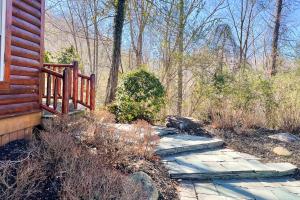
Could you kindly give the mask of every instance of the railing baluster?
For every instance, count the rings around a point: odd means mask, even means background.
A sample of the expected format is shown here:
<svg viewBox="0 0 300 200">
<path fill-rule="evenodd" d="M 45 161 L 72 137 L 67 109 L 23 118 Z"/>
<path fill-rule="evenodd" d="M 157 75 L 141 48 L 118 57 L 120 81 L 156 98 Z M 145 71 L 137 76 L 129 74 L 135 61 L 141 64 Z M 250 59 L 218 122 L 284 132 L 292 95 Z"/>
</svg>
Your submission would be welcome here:
<svg viewBox="0 0 300 200">
<path fill-rule="evenodd" d="M 73 86 L 72 81 L 73 78 L 72 77 L 73 75 L 71 70 L 68 70 L 69 75 L 68 79 L 69 79 L 68 87 L 69 93 L 69 98 L 72 98 L 72 84 Z"/>
<path fill-rule="evenodd" d="M 54 98 L 53 107 L 55 111 L 57 109 L 58 99 L 58 82 L 59 78 L 57 77 L 55 77 L 54 86 L 54 95 L 53 93 Z"/>
<path fill-rule="evenodd" d="M 79 62 L 75 61 L 73 63 L 73 101 L 74 109 L 77 109 L 78 97 L 78 74 L 79 70 L 78 63 Z"/>
<path fill-rule="evenodd" d="M 54 94 L 54 90 L 55 90 L 54 86 L 55 82 L 55 78 L 54 75 L 51 82 L 52 84 L 52 94 Z M 56 68 L 54 67 L 52 67 L 52 69 L 55 73 L 56 72 Z"/>
<path fill-rule="evenodd" d="M 84 102 L 88 105 L 89 104 L 90 92 L 90 82 L 87 78 L 86 83 L 86 100 L 85 101 L 87 102 Z"/>
<path fill-rule="evenodd" d="M 61 79 L 59 79 L 58 84 L 58 96 L 61 97 L 62 97 L 61 88 L 61 82 L 62 84 Z M 60 73 L 62 73 L 63 72 L 62 68 L 59 68 L 58 71 Z"/>
<path fill-rule="evenodd" d="M 96 91 L 95 89 L 96 85 L 96 81 L 95 74 L 92 74 L 90 77 L 90 108 L 93 112 L 95 109 L 95 103 Z"/>
<path fill-rule="evenodd" d="M 46 101 L 46 105 L 49 106 L 51 102 L 51 76 L 52 75 L 48 74 L 47 79 L 47 90 Z"/>
<path fill-rule="evenodd" d="M 85 83 L 84 79 L 85 80 L 82 76 L 81 78 L 81 89 L 80 93 L 81 91 L 80 97 L 80 101 L 83 102 L 83 98 L 84 88 L 84 81 Z"/>
<path fill-rule="evenodd" d="M 69 73 L 70 75 L 69 70 L 71 69 L 66 68 L 63 73 L 63 91 L 62 108 L 62 113 L 64 114 L 68 114 L 69 110 L 69 85 L 68 87 L 69 81 Z"/>
</svg>

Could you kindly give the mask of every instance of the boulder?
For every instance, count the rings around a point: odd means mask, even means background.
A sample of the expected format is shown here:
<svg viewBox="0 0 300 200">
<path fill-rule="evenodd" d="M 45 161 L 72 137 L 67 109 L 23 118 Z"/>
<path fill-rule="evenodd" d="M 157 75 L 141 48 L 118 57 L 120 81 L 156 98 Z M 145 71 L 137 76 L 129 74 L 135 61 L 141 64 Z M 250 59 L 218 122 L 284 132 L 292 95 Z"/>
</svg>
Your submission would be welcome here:
<svg viewBox="0 0 300 200">
<path fill-rule="evenodd" d="M 283 147 L 275 147 L 273 150 L 274 153 L 280 156 L 291 156 L 292 154 L 289 150 Z"/>
<path fill-rule="evenodd" d="M 142 186 L 143 190 L 144 191 L 146 196 L 147 196 L 147 200 L 157 200 L 159 197 L 159 193 L 154 182 L 153 181 L 150 176 L 143 172 L 136 172 L 131 175 L 131 177 L 135 183 L 140 184 Z"/>
<path fill-rule="evenodd" d="M 300 142 L 300 138 L 290 133 L 280 133 L 273 135 L 269 136 L 270 138 L 280 141 L 289 143 Z"/>
<path fill-rule="evenodd" d="M 205 131 L 203 130 L 201 126 L 202 126 L 200 121 L 193 118 L 176 116 L 168 116 L 166 119 L 166 126 L 169 128 L 175 128 L 180 130 L 181 131 L 193 133 L 199 135 L 207 135 Z"/>
</svg>

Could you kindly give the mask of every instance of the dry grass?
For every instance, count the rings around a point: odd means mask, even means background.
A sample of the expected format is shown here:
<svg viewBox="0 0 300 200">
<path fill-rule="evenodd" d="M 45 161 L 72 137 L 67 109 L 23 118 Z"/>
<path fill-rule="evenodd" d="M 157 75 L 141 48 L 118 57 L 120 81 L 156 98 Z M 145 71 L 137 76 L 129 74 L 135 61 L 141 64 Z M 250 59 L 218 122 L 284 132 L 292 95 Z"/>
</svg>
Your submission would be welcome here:
<svg viewBox="0 0 300 200">
<path fill-rule="evenodd" d="M 259 106 L 254 110 L 249 111 L 249 110 L 238 109 L 234 109 L 229 103 L 224 102 L 223 104 L 217 107 L 214 107 L 210 109 L 211 122 L 213 127 L 216 128 L 232 130 L 236 128 L 248 129 L 251 128 L 264 127 L 266 124 L 265 115 L 263 111 L 259 108 Z"/>
</svg>

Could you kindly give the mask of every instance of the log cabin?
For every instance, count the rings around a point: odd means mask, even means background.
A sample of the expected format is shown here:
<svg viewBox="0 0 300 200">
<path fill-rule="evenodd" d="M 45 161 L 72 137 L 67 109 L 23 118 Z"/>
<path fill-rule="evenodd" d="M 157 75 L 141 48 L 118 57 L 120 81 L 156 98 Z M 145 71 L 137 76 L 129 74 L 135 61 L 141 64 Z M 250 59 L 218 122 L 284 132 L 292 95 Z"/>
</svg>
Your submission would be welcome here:
<svg viewBox="0 0 300 200">
<path fill-rule="evenodd" d="M 67 115 L 71 106 L 76 110 L 79 105 L 91 110 L 95 110 L 95 74 L 88 76 L 81 74 L 78 69 L 78 62 L 75 61 L 70 64 L 54 64 L 44 63 L 45 2 L 45 0 L 0 0 L 0 35 L 0 137 L 0 146 L 4 145 L 12 141 L 20 139 L 30 139 L 33 128 L 41 123 L 44 110 L 58 116 Z"/>
</svg>

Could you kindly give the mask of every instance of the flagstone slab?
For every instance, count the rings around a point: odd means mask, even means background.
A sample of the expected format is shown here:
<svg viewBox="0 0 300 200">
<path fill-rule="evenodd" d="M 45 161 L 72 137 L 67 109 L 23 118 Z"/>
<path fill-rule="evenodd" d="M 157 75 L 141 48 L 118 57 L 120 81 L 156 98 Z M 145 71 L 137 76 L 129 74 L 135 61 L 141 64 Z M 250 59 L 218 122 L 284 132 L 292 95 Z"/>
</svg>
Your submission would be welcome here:
<svg viewBox="0 0 300 200">
<path fill-rule="evenodd" d="M 217 148 L 222 146 L 224 142 L 222 140 L 215 138 L 211 138 L 196 136 L 184 134 L 179 134 L 177 135 L 169 135 L 161 138 L 159 143 L 157 147 L 156 153 L 161 156 L 171 155 L 172 154 L 186 152 L 198 150 L 205 150 L 210 149 Z"/>
<path fill-rule="evenodd" d="M 213 150 L 213 151 L 199 152 L 189 152 L 172 155 L 164 157 L 163 161 L 168 169 L 170 174 L 171 178 L 178 179 L 195 179 L 202 180 L 213 179 L 252 178 L 279 177 L 294 174 L 298 167 L 288 163 L 271 163 L 265 164 L 261 162 L 253 156 L 245 154 L 241 154 L 241 156 L 236 156 L 238 153 L 233 155 L 233 151 Z M 208 154 L 211 152 L 214 154 Z"/>
<path fill-rule="evenodd" d="M 258 157 L 244 153 L 238 152 L 228 148 L 223 148 L 223 141 L 219 139 L 181 134 L 176 133 L 172 130 L 166 131 L 162 126 L 154 130 L 165 134 L 158 134 L 161 138 L 157 148 L 156 153 L 161 156 L 162 160 L 169 172 L 171 178 L 181 181 L 178 190 L 180 199 L 183 200 L 279 200 L 300 200 L 300 181 L 289 177 L 295 174 L 297 167 L 289 163 L 262 163 Z"/>
<path fill-rule="evenodd" d="M 204 182 L 194 181 L 184 182 L 184 184 L 180 184 L 179 188 L 179 196 L 189 197 L 189 198 L 194 200 L 196 195 L 197 200 L 238 200 L 300 200 L 300 195 L 298 191 L 300 191 L 300 182 L 290 178 L 269 178 L 267 179 L 242 179 L 224 180 L 202 181 Z M 286 186 L 285 187 L 286 183 L 290 183 L 294 184 L 294 187 Z M 188 199 L 186 198 L 179 198 L 182 199 Z M 267 185 L 264 183 L 268 183 Z"/>
</svg>

